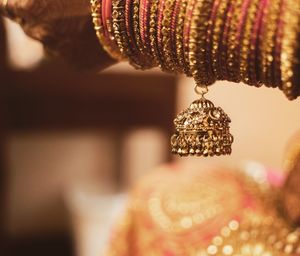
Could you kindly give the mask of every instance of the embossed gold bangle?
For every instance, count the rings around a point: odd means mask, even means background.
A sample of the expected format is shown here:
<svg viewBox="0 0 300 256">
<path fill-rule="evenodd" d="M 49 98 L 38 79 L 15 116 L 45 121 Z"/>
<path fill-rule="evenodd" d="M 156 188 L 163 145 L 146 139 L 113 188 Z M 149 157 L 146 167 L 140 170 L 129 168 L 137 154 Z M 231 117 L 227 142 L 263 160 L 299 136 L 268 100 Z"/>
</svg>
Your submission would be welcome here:
<svg viewBox="0 0 300 256">
<path fill-rule="evenodd" d="M 152 53 L 155 65 L 161 67 L 160 64 L 161 61 L 159 60 L 161 59 L 159 49 L 158 51 L 157 32 L 157 26 L 158 10 L 159 0 L 152 0 L 150 11 L 149 31 L 150 47 L 151 55 Z"/>
<path fill-rule="evenodd" d="M 250 70 L 250 60 L 249 62 L 250 56 L 249 52 L 250 54 L 251 47 L 256 47 L 252 45 L 251 44 L 251 39 L 253 31 L 253 28 L 255 24 L 255 20 L 257 13 L 259 4 L 261 0 L 252 0 L 248 8 L 248 13 L 245 24 L 243 37 L 241 42 L 240 63 L 240 73 L 242 81 L 247 84 L 251 85 L 255 85 L 255 82 L 251 80 L 250 73 L 249 68 Z M 254 50 L 253 48 L 252 51 Z"/>
<path fill-rule="evenodd" d="M 162 71 L 170 72 L 170 71 L 167 66 L 166 60 L 164 54 L 164 49 L 163 38 L 165 26 L 163 24 L 164 17 L 165 5 L 167 0 L 160 0 L 159 5 L 158 11 L 157 30 L 157 35 L 158 49 L 160 53 L 161 58 L 160 61 L 160 67 Z"/>
<path fill-rule="evenodd" d="M 111 0 L 112 4 L 112 26 L 114 35 L 114 39 L 116 42 L 119 48 L 120 53 L 122 54 L 124 59 L 129 60 L 128 54 L 129 56 L 129 50 L 129 46 L 127 41 L 125 37 L 124 28 L 126 27 L 125 22 L 125 5 L 124 1 L 118 0 Z"/>
<path fill-rule="evenodd" d="M 282 13 L 284 24 L 282 45 L 281 60 L 281 73 L 283 86 L 283 90 L 286 96 L 290 99 L 295 99 L 298 95 L 294 93 L 299 90 L 295 82 L 295 73 L 300 71 L 295 70 L 296 65 L 299 63 L 299 57 L 297 54 L 299 47 L 299 38 L 298 38 L 300 31 L 299 25 L 300 23 L 300 2 L 297 0 L 286 0 L 285 5 L 284 12 Z"/>
<path fill-rule="evenodd" d="M 193 10 L 189 35 L 189 62 L 191 73 L 196 81 L 197 85 L 201 86 L 206 85 L 210 85 L 215 82 L 215 77 L 209 71 L 207 60 L 207 38 L 208 22 L 211 12 L 213 5 L 213 0 L 208 1 L 200 0 L 201 1 L 196 1 Z"/>
<path fill-rule="evenodd" d="M 172 29 L 171 24 L 172 26 L 172 16 L 176 1 L 172 0 L 165 0 L 162 15 L 163 13 L 162 24 L 162 29 L 161 33 L 162 39 L 161 43 L 164 62 L 164 69 L 169 72 L 176 73 L 176 63 L 174 63 L 173 51 L 172 44 L 171 35 Z"/>
<path fill-rule="evenodd" d="M 180 0 L 180 8 L 178 12 L 178 15 L 176 29 L 176 43 L 175 41 L 176 47 L 176 54 L 179 68 L 188 76 L 190 76 L 190 72 L 189 67 L 186 63 L 185 59 L 184 48 L 184 31 L 185 19 L 187 10 L 188 0 Z"/>
<path fill-rule="evenodd" d="M 172 58 L 173 66 L 175 70 L 173 71 L 178 74 L 183 73 L 183 71 L 179 65 L 179 64 L 176 51 L 176 39 L 177 35 L 176 30 L 180 8 L 181 2 L 181 0 L 174 0 L 174 7 L 172 11 L 171 23 L 170 40 L 171 41 L 170 43 Z"/>
<path fill-rule="evenodd" d="M 184 55 L 185 65 L 187 71 L 187 75 L 189 76 L 193 76 L 192 75 L 190 68 L 189 46 L 191 23 L 192 18 L 193 14 L 193 10 L 195 5 L 196 0 L 189 0 L 187 1 L 187 5 L 184 23 L 183 36 Z"/>
<path fill-rule="evenodd" d="M 141 4 L 140 0 L 132 0 L 132 3 L 133 7 L 132 12 L 133 36 L 134 39 L 140 54 L 142 56 L 143 60 L 143 68 L 149 68 L 154 66 L 153 57 L 145 52 L 144 45 L 141 37 L 140 30 L 140 5 Z"/>
<path fill-rule="evenodd" d="M 280 0 L 272 0 L 272 2 L 270 1 L 267 8 L 268 8 L 262 25 L 264 29 L 263 28 L 263 33 L 261 36 L 261 43 L 260 41 L 261 47 L 260 49 L 261 53 L 261 61 L 262 59 L 261 67 L 262 65 L 261 73 L 262 81 L 266 86 L 271 87 L 275 87 L 274 74 L 274 63 L 275 43 L 277 26 L 277 22 L 280 12 Z"/>
<path fill-rule="evenodd" d="M 213 57 L 213 46 L 214 42 L 213 41 L 213 37 L 217 34 L 216 27 L 216 18 L 218 9 L 221 2 L 220 0 L 215 0 L 212 2 L 212 6 L 209 14 L 207 20 L 208 23 L 206 35 L 206 60 L 208 72 L 207 76 L 208 75 L 209 75 L 217 77 L 217 73 L 215 72 L 214 71 L 214 65 L 216 68 L 217 64 L 217 59 Z"/>
<path fill-rule="evenodd" d="M 282 86 L 281 69 L 281 57 L 283 30 L 283 19 L 281 14 L 284 12 L 284 0 L 281 0 L 280 3 L 280 7 L 279 16 L 277 22 L 277 27 L 275 43 L 274 63 L 274 82 L 278 88 L 282 90 Z"/>
<path fill-rule="evenodd" d="M 224 79 L 222 75 L 221 74 L 221 63 L 220 57 L 222 49 L 221 50 L 222 44 L 222 39 L 223 33 L 225 29 L 226 15 L 229 9 L 230 4 L 230 0 L 222 0 L 217 7 L 217 10 L 215 20 L 214 28 L 212 32 L 212 50 L 211 48 L 212 62 L 213 72 L 217 79 Z"/>
<path fill-rule="evenodd" d="M 261 0 L 259 4 L 253 28 L 252 30 L 251 43 L 249 51 L 249 61 L 248 65 L 249 69 L 249 85 L 253 85 L 257 87 L 259 87 L 263 84 L 260 80 L 260 71 L 261 67 L 260 62 L 260 47 L 259 42 L 261 30 L 261 26 L 267 2 L 266 0 Z"/>
<path fill-rule="evenodd" d="M 241 16 L 244 0 L 236 0 L 233 4 L 233 10 L 232 17 L 228 34 L 227 61 L 227 69 L 228 75 L 227 79 L 230 81 L 236 82 L 240 82 L 239 75 L 239 41 L 240 37 L 239 32 L 239 25 L 243 17 Z"/>
<path fill-rule="evenodd" d="M 151 67 L 145 59 L 143 55 L 140 52 L 137 46 L 135 39 L 133 35 L 133 25 L 132 27 L 133 22 L 132 18 L 133 8 L 132 1 L 130 0 L 126 0 L 125 3 L 125 20 L 127 36 L 129 44 L 132 54 L 135 57 L 131 60 L 135 63 L 135 67 L 138 69 L 146 69 Z"/>
<path fill-rule="evenodd" d="M 134 67 L 138 69 L 142 69 L 145 68 L 146 64 L 142 62 L 140 57 L 133 50 L 131 47 L 132 43 L 131 44 L 130 39 L 126 32 L 125 11 L 125 1 L 121 0 L 112 0 L 112 12 L 113 26 L 114 38 L 116 41 L 120 51 L 127 60 L 129 60 L 130 64 Z"/>
<path fill-rule="evenodd" d="M 150 30 L 149 26 L 151 9 L 151 1 L 149 0 L 140 0 L 140 20 L 139 18 L 140 26 L 140 32 L 141 38 L 143 45 L 143 55 L 148 64 L 148 68 L 155 66 L 155 61 L 151 53 L 150 46 L 150 42 L 149 38 L 150 38 L 149 30 Z"/>
<path fill-rule="evenodd" d="M 222 32 L 222 37 L 220 45 L 221 48 L 220 53 L 219 59 L 220 65 L 220 75 L 219 73 L 220 79 L 229 80 L 228 76 L 227 65 L 228 42 L 228 38 L 231 22 L 233 13 L 233 9 L 234 7 L 232 1 L 230 0 L 229 3 L 228 11 L 226 14 L 225 24 L 223 34 Z"/>
<path fill-rule="evenodd" d="M 102 4 L 101 6 L 102 1 L 100 0 L 91 0 L 91 8 L 92 18 L 94 25 L 95 31 L 100 43 L 105 51 L 113 58 L 120 61 L 123 59 L 122 55 L 115 49 L 111 46 L 111 42 L 109 40 L 105 35 L 104 28 L 102 13 Z"/>
</svg>

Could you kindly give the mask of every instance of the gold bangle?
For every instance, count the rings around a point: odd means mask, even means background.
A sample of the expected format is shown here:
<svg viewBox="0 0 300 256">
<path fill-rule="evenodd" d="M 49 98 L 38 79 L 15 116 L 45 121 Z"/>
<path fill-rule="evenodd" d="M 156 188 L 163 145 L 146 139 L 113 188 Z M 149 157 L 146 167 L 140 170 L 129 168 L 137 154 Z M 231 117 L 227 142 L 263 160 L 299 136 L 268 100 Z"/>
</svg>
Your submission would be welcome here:
<svg viewBox="0 0 300 256">
<path fill-rule="evenodd" d="M 300 20 L 300 2 L 297 0 L 290 0 L 285 2 L 285 9 L 282 14 L 284 23 L 283 34 L 282 46 L 281 59 L 281 73 L 283 86 L 283 90 L 286 96 L 290 99 L 294 99 L 298 96 L 294 92 L 300 88 L 296 88 L 295 79 L 295 68 L 299 62 L 299 56 L 297 56 L 297 52 L 299 48 L 298 38 L 300 31 L 300 26 L 299 28 Z"/>
<path fill-rule="evenodd" d="M 91 8 L 92 20 L 94 24 L 94 28 L 99 41 L 104 50 L 113 58 L 119 61 L 123 59 L 122 55 L 115 49 L 111 46 L 112 42 L 108 42 L 107 39 L 104 34 L 103 19 L 102 14 L 101 16 L 102 10 L 102 4 L 101 6 L 102 1 L 100 0 L 92 0 L 90 1 L 91 5 Z"/>
<path fill-rule="evenodd" d="M 217 79 L 223 79 L 220 68 L 220 56 L 221 52 L 220 51 L 221 43 L 220 43 L 223 33 L 226 20 L 225 15 L 226 11 L 227 11 L 230 4 L 230 0 L 225 0 L 221 1 L 220 2 L 218 8 L 217 6 L 217 11 L 214 26 L 214 28 L 212 32 L 212 44 L 211 53 L 210 53 L 212 57 L 212 66 L 213 72 Z"/>
<path fill-rule="evenodd" d="M 239 48 L 238 27 L 240 22 L 243 2 L 245 2 L 242 0 L 232 0 L 231 2 L 233 6 L 233 12 L 230 27 L 228 34 L 228 38 L 227 59 L 227 66 L 228 80 L 234 82 L 240 82 L 239 71 L 238 69 L 239 65 L 239 55 L 238 46 Z"/>
<path fill-rule="evenodd" d="M 262 25 L 264 28 L 260 41 L 261 40 L 260 44 L 261 46 L 260 50 L 261 54 L 261 70 L 260 68 L 261 76 L 261 82 L 265 85 L 269 87 L 277 87 L 274 80 L 274 61 L 275 61 L 274 57 L 276 41 L 277 22 L 280 12 L 280 4 L 281 0 L 272 0 L 272 3 L 269 3 L 268 9 Z"/>
<path fill-rule="evenodd" d="M 215 77 L 209 73 L 209 69 L 207 61 L 207 31 L 209 23 L 208 20 L 209 20 L 214 0 L 204 1 L 206 0 L 197 0 L 195 4 L 192 17 L 189 38 L 189 64 L 191 72 L 198 86 L 209 85 L 215 83 Z"/>
<path fill-rule="evenodd" d="M 162 28 L 162 32 L 161 30 L 162 36 L 162 50 L 164 62 L 164 70 L 168 72 L 176 73 L 176 66 L 177 66 L 174 60 L 172 45 L 171 34 L 171 24 L 172 14 L 174 10 L 174 5 L 176 1 L 172 0 L 165 0 L 165 3 L 163 11 Z"/>
<path fill-rule="evenodd" d="M 249 55 L 249 49 L 254 46 L 251 45 L 251 40 L 253 29 L 254 24 L 257 13 L 260 0 L 252 0 L 248 9 L 248 14 L 246 19 L 243 38 L 241 43 L 240 62 L 240 72 L 242 81 L 247 84 L 251 85 L 255 85 L 255 83 L 251 78 L 250 74 Z"/>
<path fill-rule="evenodd" d="M 133 37 L 135 40 L 135 42 L 139 51 L 139 52 L 143 59 L 143 68 L 149 68 L 154 66 L 154 62 L 153 58 L 154 57 L 147 53 L 147 52 L 144 47 L 144 44 L 143 44 L 140 32 L 140 21 L 139 17 L 140 5 L 140 0 L 133 0 L 132 5 L 133 3 L 133 14 L 132 18 L 133 30 Z M 123 1 L 125 0 L 121 0 Z"/>
<path fill-rule="evenodd" d="M 190 66 L 189 46 L 190 37 L 189 39 L 191 23 L 193 9 L 195 4 L 196 0 L 188 0 L 187 3 L 186 11 L 185 15 L 183 33 L 183 47 L 185 67 L 187 76 L 192 76 Z"/>
<path fill-rule="evenodd" d="M 153 55 L 154 63 L 157 66 L 161 65 L 160 64 L 160 54 L 158 49 L 157 38 L 157 28 L 156 24 L 158 16 L 158 10 L 159 0 L 152 0 L 152 2 L 150 10 L 150 19 L 149 23 L 150 29 L 149 28 L 150 46 L 151 54 Z"/>
<path fill-rule="evenodd" d="M 113 27 L 114 39 L 116 42 L 122 55 L 123 55 L 124 59 L 127 59 L 132 66 L 137 69 L 144 69 L 146 65 L 142 62 L 141 58 L 134 50 L 131 46 L 131 44 L 129 36 L 127 35 L 125 17 L 125 1 L 123 0 L 112 0 L 112 23 Z"/>
<path fill-rule="evenodd" d="M 179 10 L 177 23 L 176 30 L 176 37 L 175 41 L 176 47 L 176 57 L 178 62 L 178 66 L 181 72 L 185 73 L 186 75 L 190 75 L 189 72 L 189 68 L 186 64 L 184 56 L 184 44 L 183 42 L 184 38 L 183 34 L 184 32 L 184 28 L 186 13 L 188 2 L 188 0 L 181 0 L 180 8 Z"/>
</svg>

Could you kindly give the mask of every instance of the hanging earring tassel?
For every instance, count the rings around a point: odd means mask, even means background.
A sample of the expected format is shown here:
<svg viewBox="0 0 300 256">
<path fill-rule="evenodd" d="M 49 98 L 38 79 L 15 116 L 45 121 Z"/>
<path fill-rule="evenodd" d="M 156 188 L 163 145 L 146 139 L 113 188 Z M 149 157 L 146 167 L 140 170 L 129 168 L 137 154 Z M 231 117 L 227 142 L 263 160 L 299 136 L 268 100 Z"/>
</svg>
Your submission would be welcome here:
<svg viewBox="0 0 300 256">
<path fill-rule="evenodd" d="M 176 131 L 171 139 L 172 153 L 182 156 L 194 155 L 207 157 L 208 156 L 230 155 L 232 150 L 231 146 L 233 142 L 233 137 L 230 133 L 230 129 L 229 125 L 231 121 L 227 114 L 219 107 L 215 107 L 213 103 L 205 98 L 203 94 L 207 93 L 207 88 L 203 91 L 199 92 L 196 86 L 195 91 L 201 95 L 200 99 L 194 101 L 190 106 L 190 107 L 180 113 L 174 121 Z"/>
</svg>

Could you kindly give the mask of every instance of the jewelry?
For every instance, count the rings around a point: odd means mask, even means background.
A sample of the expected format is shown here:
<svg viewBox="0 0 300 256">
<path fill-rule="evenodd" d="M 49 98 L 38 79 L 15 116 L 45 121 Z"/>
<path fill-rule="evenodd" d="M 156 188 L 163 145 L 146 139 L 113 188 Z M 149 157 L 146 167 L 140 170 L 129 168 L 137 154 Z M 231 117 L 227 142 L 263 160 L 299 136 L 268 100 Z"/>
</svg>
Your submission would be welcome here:
<svg viewBox="0 0 300 256">
<path fill-rule="evenodd" d="M 165 0 L 162 15 L 162 29 L 161 33 L 162 35 L 162 39 L 161 43 L 162 45 L 162 51 L 163 57 L 165 61 L 165 70 L 169 72 L 176 73 L 176 62 L 174 62 L 174 58 L 173 54 L 174 50 L 173 50 L 171 37 L 172 27 L 172 16 L 175 5 L 175 1 L 173 0 Z"/>
<path fill-rule="evenodd" d="M 284 11 L 281 15 L 283 16 L 284 27 L 283 30 L 282 48 L 281 55 L 281 74 L 283 86 L 283 90 L 286 95 L 289 99 L 295 99 L 297 96 L 296 92 L 300 91 L 299 90 L 296 85 L 296 79 L 295 75 L 296 69 L 294 68 L 298 67 L 299 58 L 297 55 L 299 47 L 299 38 L 298 38 L 300 27 L 299 28 L 300 20 L 300 2 L 296 0 L 285 0 L 284 3 L 285 6 Z"/>
<path fill-rule="evenodd" d="M 271 87 L 275 86 L 274 79 L 274 59 L 276 32 L 278 24 L 277 23 L 278 18 L 280 9 L 280 0 L 273 0 L 268 2 L 266 12 L 264 16 L 263 23 L 262 27 L 264 28 L 262 31 L 260 42 L 261 46 L 261 59 L 262 63 L 261 73 L 261 80 L 266 86 Z"/>
<path fill-rule="evenodd" d="M 281 89 L 282 89 L 282 85 L 281 68 L 281 59 L 280 57 L 282 46 L 283 31 L 284 23 L 281 15 L 284 11 L 284 0 L 281 0 L 280 3 L 280 7 L 278 21 L 277 20 L 278 23 L 276 35 L 275 45 L 274 62 L 274 73 L 275 71 L 274 78 L 274 83 Z"/>
<path fill-rule="evenodd" d="M 188 0 L 180 0 L 180 5 L 178 13 L 177 24 L 176 29 L 175 31 L 176 35 L 174 35 L 176 42 L 176 56 L 178 61 L 178 65 L 181 71 L 188 76 L 190 75 L 189 67 L 187 65 L 185 61 L 185 55 L 184 36 L 185 20 L 187 9 Z"/>
<path fill-rule="evenodd" d="M 155 65 L 161 67 L 161 58 L 160 53 L 158 49 L 157 34 L 157 28 L 156 23 L 158 16 L 158 8 L 159 0 L 152 0 L 152 3 L 150 11 L 150 19 L 149 24 L 150 28 L 149 29 L 150 47 L 151 53 L 154 59 L 154 61 Z"/>
<path fill-rule="evenodd" d="M 108 39 L 107 33 L 108 33 L 105 27 L 104 19 L 102 10 L 104 10 L 104 8 L 102 8 L 102 2 L 104 2 L 105 1 L 97 0 L 91 0 L 91 6 L 92 20 L 94 24 L 95 31 L 100 43 L 103 47 L 104 50 L 109 53 L 111 57 L 116 59 L 120 61 L 122 58 L 121 54 L 118 52 L 116 50 L 112 45 L 112 41 Z"/>
<path fill-rule="evenodd" d="M 222 39 L 220 43 L 220 47 L 221 49 L 219 57 L 220 66 L 219 69 L 220 70 L 218 75 L 220 80 L 227 80 L 229 79 L 227 66 L 227 62 L 228 42 L 228 37 L 231 23 L 233 12 L 233 5 L 230 0 L 229 2 L 229 6 L 227 14 L 226 21 L 223 33 L 221 37 L 222 37 Z"/>
<path fill-rule="evenodd" d="M 261 0 L 256 15 L 256 17 L 252 31 L 250 46 L 248 69 L 249 69 L 249 85 L 253 85 L 257 87 L 261 86 L 262 84 L 260 80 L 260 76 L 259 72 L 260 68 L 259 44 L 259 36 L 261 32 L 262 22 L 265 9 L 267 2 L 267 0 Z"/>
<path fill-rule="evenodd" d="M 175 74 L 176 73 L 182 73 L 184 72 L 182 68 L 179 64 L 179 61 L 177 53 L 177 42 L 176 37 L 177 39 L 178 33 L 176 32 L 176 28 L 180 26 L 178 22 L 179 22 L 179 14 L 181 6 L 183 3 L 183 1 L 181 0 L 175 0 L 173 14 L 172 12 L 171 24 L 171 28 L 170 37 L 171 43 L 170 43 L 172 51 L 171 50 L 173 65 Z M 182 36 L 181 36 L 180 35 L 179 40 L 182 40 Z M 182 31 L 181 34 L 182 35 Z"/>
<path fill-rule="evenodd" d="M 253 31 L 253 28 L 258 9 L 258 5 L 261 0 L 253 0 L 250 4 L 248 14 L 246 19 L 244 31 L 244 35 L 242 41 L 240 56 L 240 69 L 241 77 L 242 81 L 248 84 L 253 84 L 253 82 L 250 77 L 250 71 L 249 73 L 250 68 L 249 61 L 250 56 L 249 55 L 251 50 L 254 51 L 255 46 L 251 45 L 251 39 Z M 249 50 L 250 46 L 251 47 L 253 48 Z"/>
<path fill-rule="evenodd" d="M 227 52 L 227 75 L 228 75 L 227 79 L 230 81 L 236 82 L 240 82 L 239 75 L 237 71 L 239 66 L 239 49 L 238 51 L 240 37 L 239 30 L 239 25 L 243 18 L 242 16 L 241 16 L 243 12 L 242 13 L 243 0 L 237 0 L 233 3 L 233 8 L 231 21 L 228 33 Z"/>
<path fill-rule="evenodd" d="M 237 82 L 242 81 L 247 84 L 259 87 L 264 84 L 269 87 L 277 87 L 283 90 L 289 99 L 295 99 L 300 93 L 300 86 L 296 86 L 300 80 L 300 76 L 296 76 L 296 72 L 300 67 L 300 46 L 298 42 L 300 37 L 300 1 L 294 0 L 176 0 L 91 0 L 92 8 L 92 16 L 99 41 L 110 54 L 120 60 L 128 60 L 131 65 L 138 69 L 145 69 L 157 66 L 166 72 L 183 73 L 194 78 L 196 85 L 196 91 L 202 96 L 192 104 L 190 108 L 185 111 L 175 119 L 176 132 L 171 141 L 172 152 L 181 155 L 200 155 L 209 156 L 227 154 L 231 153 L 231 146 L 233 138 L 229 131 L 230 120 L 223 110 L 212 117 L 218 124 L 211 123 L 211 127 L 205 123 L 209 118 L 209 112 L 218 109 L 209 101 L 204 98 L 208 86 L 222 79 Z M 181 123 L 181 118 L 191 121 L 195 127 L 185 126 Z M 194 125 L 194 118 L 190 115 L 201 116 L 201 121 Z"/>
<path fill-rule="evenodd" d="M 189 52 L 189 41 L 190 35 L 191 23 L 193 11 L 195 4 L 196 0 L 191 0 L 187 1 L 186 13 L 185 16 L 183 32 L 183 39 L 184 55 L 185 71 L 187 76 L 192 76 L 190 67 Z"/>
<path fill-rule="evenodd" d="M 216 1 L 215 5 L 214 9 L 215 8 L 214 12 L 216 12 L 213 18 L 214 20 L 214 26 L 212 32 L 212 47 L 211 51 L 212 59 L 212 64 L 214 76 L 218 79 L 224 79 L 222 74 L 221 73 L 221 64 L 222 40 L 223 32 L 225 29 L 226 15 L 228 12 L 230 6 L 230 2 L 231 1 L 228 0 L 224 1 Z"/>
<path fill-rule="evenodd" d="M 219 107 L 215 107 L 213 103 L 205 98 L 203 94 L 207 93 L 207 89 L 200 88 L 196 86 L 195 91 L 202 96 L 197 100 L 192 103 L 189 108 L 181 112 L 174 121 L 176 132 L 171 139 L 172 153 L 182 156 L 194 155 L 201 156 L 212 156 L 229 155 L 231 152 L 231 145 L 233 142 L 233 137 L 229 131 L 229 124 L 231 121 L 225 112 Z"/>
</svg>

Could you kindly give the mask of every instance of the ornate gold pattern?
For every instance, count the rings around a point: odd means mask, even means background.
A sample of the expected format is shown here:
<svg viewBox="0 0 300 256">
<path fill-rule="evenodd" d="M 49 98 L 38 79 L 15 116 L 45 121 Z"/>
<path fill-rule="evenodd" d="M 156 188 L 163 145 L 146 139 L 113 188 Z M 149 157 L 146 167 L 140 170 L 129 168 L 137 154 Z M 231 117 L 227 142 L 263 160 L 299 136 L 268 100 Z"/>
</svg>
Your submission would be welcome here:
<svg viewBox="0 0 300 256">
<path fill-rule="evenodd" d="M 181 156 L 195 155 L 200 156 L 205 156 L 226 155 L 231 153 L 231 145 L 233 141 L 233 137 L 229 131 L 229 127 L 230 119 L 224 111 L 219 107 L 215 107 L 212 102 L 202 97 L 200 99 L 193 102 L 189 108 L 180 113 L 174 121 L 176 132 L 171 138 L 172 152 Z"/>
<path fill-rule="evenodd" d="M 130 207 L 122 224 L 114 235 L 108 256 L 146 256 L 150 255 L 193 256 L 229 255 L 240 256 L 277 256 L 300 255 L 300 229 L 295 228 L 285 221 L 278 210 L 278 192 L 272 185 L 265 170 L 254 170 L 251 176 L 243 172 L 224 170 L 217 171 L 213 169 L 200 172 L 197 170 L 182 172 L 171 167 L 160 169 L 138 185 L 131 195 Z"/>
<path fill-rule="evenodd" d="M 299 48 L 299 40 L 298 36 L 300 28 L 299 23 L 300 25 L 300 1 L 296 0 L 284 0 L 284 6 L 285 6 L 283 14 L 283 20 L 284 24 L 282 44 L 281 59 L 281 73 L 283 85 L 283 90 L 286 95 L 289 99 L 294 99 L 298 96 L 294 94 L 296 85 L 294 79 L 295 74 L 296 70 L 294 70 L 295 64 L 300 62 L 297 55 L 296 57 L 297 51 Z"/>
</svg>

